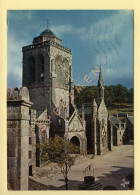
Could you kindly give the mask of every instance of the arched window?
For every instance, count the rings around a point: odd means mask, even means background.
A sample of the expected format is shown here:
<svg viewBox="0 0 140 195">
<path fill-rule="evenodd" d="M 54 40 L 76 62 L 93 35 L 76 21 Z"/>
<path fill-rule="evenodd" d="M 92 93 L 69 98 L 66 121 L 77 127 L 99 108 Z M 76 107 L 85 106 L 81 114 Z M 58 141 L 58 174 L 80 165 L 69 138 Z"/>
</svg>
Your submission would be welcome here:
<svg viewBox="0 0 140 195">
<path fill-rule="evenodd" d="M 69 81 L 69 73 L 70 75 L 69 63 L 67 59 L 65 57 L 63 61 L 64 74 L 64 78 L 65 86 L 68 87 Z"/>
<path fill-rule="evenodd" d="M 38 82 L 45 80 L 44 79 L 44 58 L 42 54 L 39 54 L 37 58 L 38 72 Z"/>
<path fill-rule="evenodd" d="M 65 57 L 63 60 L 63 67 L 67 69 L 69 69 L 69 63 L 67 59 Z"/>
<path fill-rule="evenodd" d="M 35 82 L 35 60 L 33 56 L 30 56 L 28 59 L 28 68 L 29 72 L 28 70 L 29 75 L 28 76 L 28 81 L 30 85 L 32 83 Z"/>
<path fill-rule="evenodd" d="M 63 79 L 63 75 L 62 72 L 63 74 L 62 69 L 63 69 L 62 66 L 62 60 L 61 56 L 57 56 L 55 61 L 56 67 L 57 81 L 58 86 L 62 85 L 63 81 L 64 83 Z"/>
</svg>

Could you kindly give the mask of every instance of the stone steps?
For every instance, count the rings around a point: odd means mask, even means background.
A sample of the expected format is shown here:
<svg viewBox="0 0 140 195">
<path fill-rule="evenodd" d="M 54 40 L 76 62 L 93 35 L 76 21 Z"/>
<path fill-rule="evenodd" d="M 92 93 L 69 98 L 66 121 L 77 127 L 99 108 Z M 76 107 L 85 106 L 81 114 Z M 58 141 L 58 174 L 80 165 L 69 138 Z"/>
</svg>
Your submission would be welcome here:
<svg viewBox="0 0 140 195">
<path fill-rule="evenodd" d="M 96 183 L 86 183 L 88 184 L 83 183 L 78 185 L 80 191 L 81 190 L 99 190 L 102 186 L 102 184 L 98 183 L 94 182 Z"/>
</svg>

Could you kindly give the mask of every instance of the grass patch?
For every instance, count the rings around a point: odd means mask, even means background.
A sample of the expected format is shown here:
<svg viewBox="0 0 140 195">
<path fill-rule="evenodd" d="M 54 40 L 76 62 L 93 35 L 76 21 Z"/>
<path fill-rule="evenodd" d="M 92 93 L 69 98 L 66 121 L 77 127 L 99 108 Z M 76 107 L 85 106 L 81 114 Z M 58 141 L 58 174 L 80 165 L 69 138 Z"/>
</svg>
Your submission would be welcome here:
<svg viewBox="0 0 140 195">
<path fill-rule="evenodd" d="M 119 104 L 113 103 L 115 104 L 108 105 L 108 109 L 109 113 L 111 116 L 118 113 L 128 113 L 129 116 L 133 116 L 134 115 L 134 111 L 133 106 L 132 104 Z"/>
</svg>

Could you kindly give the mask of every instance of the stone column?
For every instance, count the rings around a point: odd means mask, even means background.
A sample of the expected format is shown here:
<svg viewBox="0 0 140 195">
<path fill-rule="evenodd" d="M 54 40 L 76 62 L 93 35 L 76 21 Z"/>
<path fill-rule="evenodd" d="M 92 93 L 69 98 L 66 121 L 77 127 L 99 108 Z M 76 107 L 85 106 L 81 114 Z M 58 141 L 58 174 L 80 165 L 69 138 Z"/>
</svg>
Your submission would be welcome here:
<svg viewBox="0 0 140 195">
<path fill-rule="evenodd" d="M 97 132 L 96 125 L 96 118 L 94 118 L 94 155 L 98 154 L 97 153 L 97 139 L 96 130 Z"/>
<path fill-rule="evenodd" d="M 94 118 L 93 120 L 92 118 L 91 127 L 91 148 L 92 154 L 96 155 L 97 153 L 97 137 L 96 130 L 97 132 L 96 123 L 96 118 Z"/>
<path fill-rule="evenodd" d="M 29 95 L 27 87 L 23 87 L 19 90 L 16 88 L 12 90 L 8 89 L 7 96 L 7 178 L 8 184 L 12 190 L 28 190 L 28 170 L 29 172 L 28 163 L 28 155 L 29 133 L 29 108 L 32 104 L 29 100 Z"/>
<path fill-rule="evenodd" d="M 103 151 L 102 142 L 102 129 L 100 127 L 100 142 L 99 146 L 100 144 L 99 155 L 102 155 Z"/>
<path fill-rule="evenodd" d="M 84 141 L 83 152 L 85 156 L 87 153 L 87 143 L 86 130 L 86 122 L 87 121 L 83 120 L 83 127 L 84 133 L 83 131 L 84 137 L 83 135 L 84 138 L 84 140 L 83 143 Z M 84 112 L 84 111 L 83 110 L 83 112 Z M 83 113 L 83 115 L 84 115 L 84 114 Z"/>
<path fill-rule="evenodd" d="M 102 154 L 102 133 L 101 135 L 102 131 L 101 124 L 99 120 L 97 118 L 97 127 L 96 125 L 97 129 L 97 132 L 96 130 L 97 134 L 97 154 L 100 155 Z"/>
<path fill-rule="evenodd" d="M 85 119 L 85 115 L 84 104 L 82 104 L 82 118 L 83 122 Z"/>
<path fill-rule="evenodd" d="M 84 143 L 84 152 L 83 150 L 85 156 L 87 153 L 87 138 L 85 134 Z"/>
</svg>

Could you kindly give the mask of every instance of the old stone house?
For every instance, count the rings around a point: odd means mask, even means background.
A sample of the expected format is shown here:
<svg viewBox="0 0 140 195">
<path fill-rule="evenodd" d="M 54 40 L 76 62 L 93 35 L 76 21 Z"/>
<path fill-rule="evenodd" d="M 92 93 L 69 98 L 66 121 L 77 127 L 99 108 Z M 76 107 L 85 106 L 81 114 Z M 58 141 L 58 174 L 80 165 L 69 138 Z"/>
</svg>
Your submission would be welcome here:
<svg viewBox="0 0 140 195">
<path fill-rule="evenodd" d="M 123 139 L 124 143 L 125 144 L 129 143 L 129 141 L 133 140 L 134 142 L 134 117 L 132 116 L 126 116 L 124 120 L 126 124 L 126 129 L 124 133 Z"/>
<path fill-rule="evenodd" d="M 123 143 L 123 138 L 126 127 L 126 123 L 122 123 L 117 117 L 113 116 L 111 117 L 110 118 L 111 122 L 113 126 L 113 145 L 115 146 L 124 144 Z"/>
</svg>

